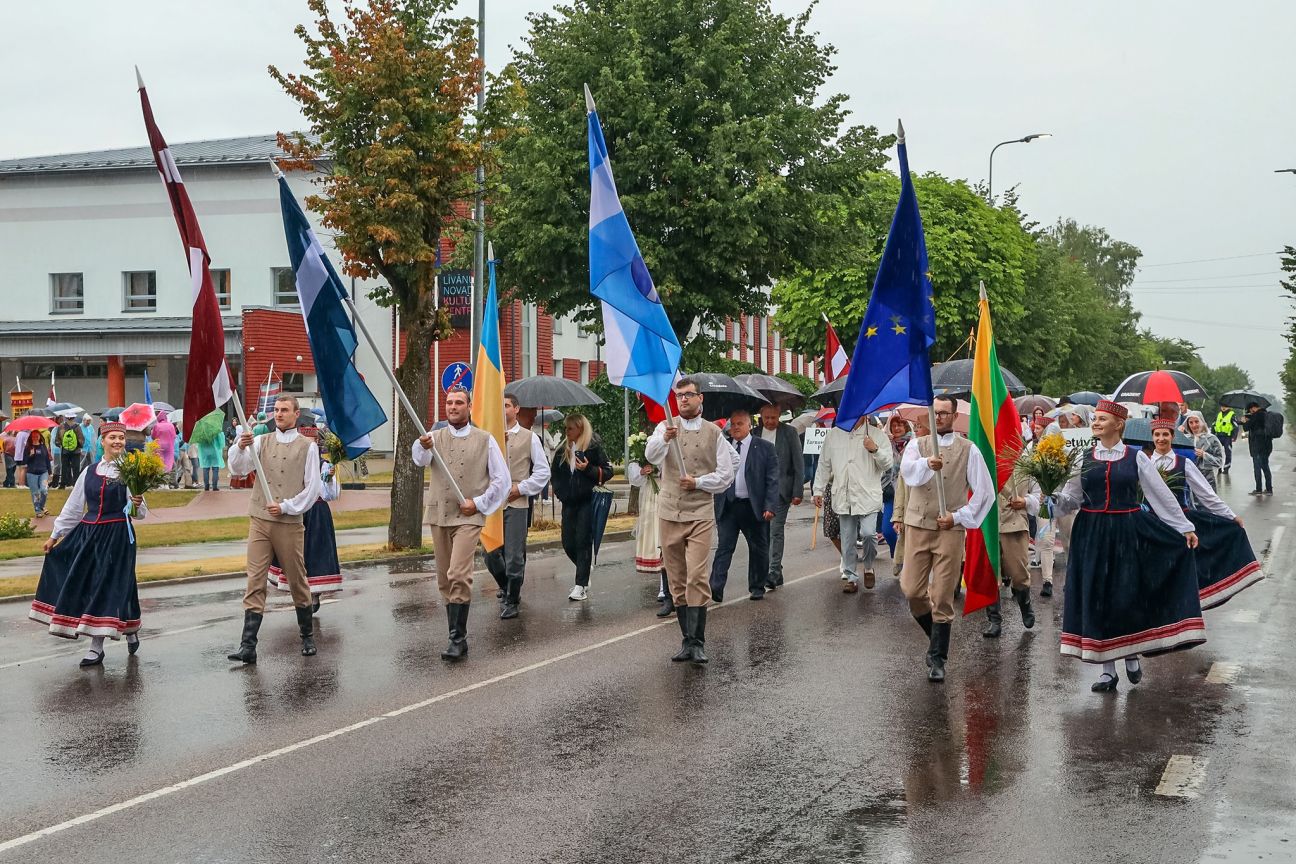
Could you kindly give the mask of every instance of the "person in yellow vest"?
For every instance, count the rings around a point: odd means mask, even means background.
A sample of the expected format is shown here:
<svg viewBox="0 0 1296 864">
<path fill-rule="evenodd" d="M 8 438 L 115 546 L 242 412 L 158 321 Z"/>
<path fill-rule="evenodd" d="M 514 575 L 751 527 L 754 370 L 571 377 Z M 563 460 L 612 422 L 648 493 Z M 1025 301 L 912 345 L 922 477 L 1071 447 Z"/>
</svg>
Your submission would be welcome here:
<svg viewBox="0 0 1296 864">
<path fill-rule="evenodd" d="M 503 399 L 506 427 L 505 455 L 511 480 L 503 516 L 504 540 L 503 546 L 484 555 L 486 566 L 499 587 L 501 603 L 500 619 L 516 619 L 519 614 L 520 592 L 524 579 L 527 536 L 530 518 L 530 498 L 540 494 L 549 481 L 551 471 L 539 437 L 528 428 L 522 427 L 518 421 L 519 406 L 516 397 L 506 394 Z"/>
<path fill-rule="evenodd" d="M 659 424 L 645 446 L 645 459 L 662 467 L 658 504 L 658 515 L 664 562 L 682 636 L 681 649 L 671 659 L 677 662 L 706 663 L 705 644 L 706 608 L 711 599 L 709 560 L 715 527 L 714 495 L 724 493 L 734 481 L 739 460 L 737 452 L 723 437 L 718 427 L 702 418 L 703 397 L 695 381 L 684 376 L 674 384 L 680 417 L 672 423 L 671 417 Z"/>
<path fill-rule="evenodd" d="M 910 605 L 911 613 L 929 638 L 926 662 L 930 682 L 943 682 L 954 613 L 955 590 L 959 583 L 967 529 L 979 527 L 994 501 L 995 487 L 981 453 L 967 439 L 953 433 L 958 401 L 940 396 L 933 401 L 941 456 L 934 456 L 931 436 L 914 437 L 905 448 L 901 464 L 901 475 L 908 489 L 904 518 L 905 554 L 900 586 Z M 937 475 L 943 486 L 947 512 L 940 512 L 936 487 Z"/>
<path fill-rule="evenodd" d="M 432 529 L 439 590 L 446 605 L 450 642 L 440 658 L 453 662 L 461 661 L 467 655 L 466 629 L 470 603 L 475 552 L 485 519 L 505 504 L 511 485 L 509 468 L 497 442 L 487 431 L 470 425 L 471 398 L 467 390 L 457 386 L 447 393 L 445 402 L 448 425 L 422 436 L 412 446 L 411 455 L 415 464 L 424 467 L 432 465 L 434 452 L 439 465 L 432 466 L 425 498 L 425 520 Z M 465 499 L 460 504 L 446 476 L 448 470 Z"/>
<path fill-rule="evenodd" d="M 1221 468 L 1221 473 L 1227 475 L 1232 462 L 1232 446 L 1239 433 L 1239 425 L 1235 421 L 1235 413 L 1233 408 L 1223 405 L 1222 404 L 1213 425 L 1213 431 L 1224 449 L 1224 462 Z"/>
<path fill-rule="evenodd" d="M 295 397 L 281 394 L 274 403 L 274 431 L 256 437 L 245 429 L 230 447 L 226 458 L 232 473 L 246 475 L 257 468 L 253 453 L 259 456 L 264 475 L 274 500 L 266 501 L 263 484 L 256 482 L 251 499 L 246 564 L 248 580 L 243 602 L 244 626 L 239 649 L 227 656 L 230 661 L 256 664 L 256 645 L 266 603 L 267 577 L 272 559 L 276 557 L 288 581 L 299 628 L 303 656 L 314 656 L 312 599 L 305 566 L 303 514 L 311 508 L 321 493 L 320 459 L 316 443 L 300 434 L 297 427 L 300 411 Z"/>
</svg>

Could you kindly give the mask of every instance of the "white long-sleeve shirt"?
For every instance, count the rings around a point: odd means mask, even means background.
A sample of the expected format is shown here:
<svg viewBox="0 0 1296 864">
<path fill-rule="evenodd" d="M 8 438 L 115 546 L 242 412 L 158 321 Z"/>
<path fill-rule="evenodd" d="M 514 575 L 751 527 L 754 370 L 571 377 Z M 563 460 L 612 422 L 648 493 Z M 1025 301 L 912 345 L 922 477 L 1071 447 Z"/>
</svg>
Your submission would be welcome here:
<svg viewBox="0 0 1296 864">
<path fill-rule="evenodd" d="M 1236 514 L 1222 501 L 1201 472 L 1191 460 L 1184 459 L 1184 471 L 1190 492 L 1198 507 L 1222 518 L 1231 520 L 1236 518 Z M 1172 451 L 1167 454 L 1154 453 L 1151 460 L 1156 469 L 1169 471 L 1173 468 L 1177 455 Z"/>
<path fill-rule="evenodd" d="M 304 470 L 302 491 L 291 498 L 278 502 L 283 515 L 301 515 L 311 508 L 320 496 L 322 488 L 318 447 L 312 440 L 309 444 Z M 236 439 L 227 452 L 227 464 L 231 474 L 247 476 L 257 469 L 253 449 L 259 457 L 263 436 L 254 437 L 252 448 L 242 449 Z M 279 444 L 290 444 L 301 435 L 295 427 L 286 431 L 277 429 L 272 432 Z"/>
<path fill-rule="evenodd" d="M 972 494 L 966 503 L 956 508 L 951 506 L 957 502 L 945 502 L 955 523 L 966 529 L 979 528 L 995 499 L 994 483 L 980 451 L 973 445 L 969 451 L 966 473 L 966 482 Z M 907 444 L 901 460 L 901 476 L 910 488 L 921 486 L 932 480 L 937 475 L 920 451 L 916 437 Z M 953 446 L 955 433 L 951 432 L 940 436 L 939 441 L 942 448 Z"/>
<path fill-rule="evenodd" d="M 697 490 L 713 494 L 723 494 L 734 482 L 740 458 L 730 442 L 721 435 L 716 439 L 716 470 L 712 472 L 695 478 Z M 657 465 L 662 465 L 669 451 L 670 443 L 665 438 L 666 421 L 661 421 L 645 445 L 645 458 L 650 462 Z M 699 431 L 707 421 L 700 416 L 689 419 L 677 418 L 683 429 L 689 431 Z"/>
<path fill-rule="evenodd" d="M 1140 450 L 1137 457 L 1137 468 L 1141 487 L 1146 500 L 1158 518 L 1179 533 L 1186 534 L 1194 531 L 1192 524 L 1184 515 L 1178 500 L 1162 479 L 1151 459 Z M 1059 513 L 1073 512 L 1083 505 L 1084 498 L 1080 475 L 1069 479 L 1055 496 Z M 1096 443 L 1093 450 L 1094 458 L 1102 462 L 1116 461 L 1124 457 L 1127 445 L 1118 441 L 1112 448 L 1106 448 L 1100 443 Z"/>
<path fill-rule="evenodd" d="M 80 473 L 69 496 L 55 521 L 51 537 L 56 540 L 67 534 L 82 520 L 86 510 L 85 484 L 87 475 L 93 470 L 98 476 L 114 479 L 119 476 L 118 468 L 111 462 L 106 459 Z M 135 518 L 142 518 L 147 512 L 147 503 L 141 503 L 140 507 L 133 514 Z"/>
<path fill-rule="evenodd" d="M 483 515 L 491 515 L 505 503 L 512 482 L 509 469 L 498 444 L 492 435 L 487 438 L 489 485 L 485 491 L 472 499 L 479 513 Z M 424 447 L 419 439 L 415 439 L 410 453 L 415 464 L 424 467 L 431 465 L 433 460 L 433 450 Z M 473 427 L 467 424 L 456 429 L 452 424 L 449 428 L 453 437 L 460 438 L 468 436 Z"/>
<path fill-rule="evenodd" d="M 532 464 L 532 473 L 526 478 L 518 482 L 518 489 L 520 494 L 525 497 L 531 497 L 541 494 L 551 477 L 551 468 L 539 436 L 522 427 L 517 422 L 506 432 L 506 436 L 525 433 L 530 434 L 530 457 Z"/>
</svg>

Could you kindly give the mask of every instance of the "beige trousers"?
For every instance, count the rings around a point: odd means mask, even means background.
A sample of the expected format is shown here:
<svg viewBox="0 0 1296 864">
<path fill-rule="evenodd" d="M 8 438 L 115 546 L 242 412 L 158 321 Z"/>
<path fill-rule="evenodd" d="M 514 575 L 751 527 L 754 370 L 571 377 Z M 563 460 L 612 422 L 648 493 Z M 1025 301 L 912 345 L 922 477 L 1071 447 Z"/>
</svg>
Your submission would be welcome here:
<svg viewBox="0 0 1296 864">
<path fill-rule="evenodd" d="M 472 598 L 472 578 L 476 549 L 483 526 L 462 524 L 450 526 L 431 525 L 439 589 L 445 602 L 450 603 L 469 604 Z"/>
<path fill-rule="evenodd" d="M 1010 579 L 1012 589 L 1017 590 L 1030 587 L 1029 564 L 1029 531 L 1024 530 L 1000 535 L 1000 562 L 1002 574 Z"/>
<path fill-rule="evenodd" d="M 266 605 L 267 575 L 272 558 L 276 558 L 288 581 L 294 606 L 310 607 L 312 603 L 304 558 L 304 524 L 300 522 L 280 522 L 252 517 L 250 522 L 247 552 L 247 586 L 243 602 L 243 609 L 263 613 Z"/>
<path fill-rule="evenodd" d="M 668 582 L 675 605 L 705 607 L 711 601 L 711 590 L 709 581 L 712 538 L 715 530 L 714 519 L 685 522 L 679 522 L 659 519 L 661 545 Z"/>
<path fill-rule="evenodd" d="M 904 532 L 906 549 L 900 581 L 902 590 L 909 603 L 912 614 L 917 617 L 930 613 L 935 623 L 947 623 L 954 620 L 954 593 L 960 579 L 966 531 L 959 527 L 947 530 L 935 530 L 905 525 Z"/>
</svg>

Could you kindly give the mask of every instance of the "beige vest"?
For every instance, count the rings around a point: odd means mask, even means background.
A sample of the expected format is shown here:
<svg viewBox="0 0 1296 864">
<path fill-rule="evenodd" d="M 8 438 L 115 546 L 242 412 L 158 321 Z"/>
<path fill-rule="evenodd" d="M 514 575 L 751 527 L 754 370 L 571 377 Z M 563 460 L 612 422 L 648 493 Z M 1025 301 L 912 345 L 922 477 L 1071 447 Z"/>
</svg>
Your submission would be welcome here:
<svg viewBox="0 0 1296 864">
<path fill-rule="evenodd" d="M 1009 505 L 1010 499 L 1014 497 L 1025 497 L 1028 484 L 1011 478 L 1004 485 L 998 496 L 999 516 L 999 528 L 1000 534 L 1011 534 L 1029 530 L 1029 524 L 1026 510 L 1013 510 Z"/>
<path fill-rule="evenodd" d="M 674 444 L 668 442 L 667 456 L 662 467 L 662 481 L 659 485 L 658 504 L 658 517 L 667 521 L 678 522 L 715 521 L 714 496 L 710 493 L 700 490 L 685 491 L 679 487 L 678 480 L 685 473 L 696 478 L 716 471 L 716 444 L 722 433 L 715 425 L 704 420 L 698 431 L 690 431 L 681 427 L 677 439 L 683 452 L 687 472 L 681 472 Z"/>
<path fill-rule="evenodd" d="M 956 435 L 951 446 L 942 446 L 941 453 L 943 464 L 939 479 L 944 484 L 946 507 L 951 511 L 965 505 L 971 492 L 967 482 L 967 469 L 971 445 L 969 441 Z M 925 484 L 907 487 L 908 497 L 904 513 L 904 524 L 929 530 L 938 530 L 936 520 L 939 515 L 938 501 L 935 484 L 938 478 L 934 477 Z M 924 436 L 917 441 L 920 455 L 925 458 L 930 458 L 932 451 L 930 436 Z M 954 530 L 963 530 L 956 522 Z"/>
<path fill-rule="evenodd" d="M 259 459 L 275 503 L 290 499 L 301 493 L 305 487 L 304 478 L 307 461 L 312 441 L 299 434 L 292 442 L 285 444 L 279 442 L 274 431 L 260 436 Z M 271 521 L 289 523 L 300 523 L 304 520 L 302 514 L 273 516 L 264 511 L 267 504 L 260 481 L 254 483 L 250 511 L 251 517 Z"/>
<path fill-rule="evenodd" d="M 465 499 L 475 498 L 485 492 L 489 486 L 489 433 L 477 427 L 469 427 L 469 435 L 455 438 L 448 425 L 431 433 L 437 455 L 429 469 L 430 475 L 425 501 L 425 523 L 445 527 L 464 524 L 485 525 L 485 516 L 479 512 L 469 517 L 462 515 L 451 484 L 446 481 L 443 468 L 436 463 L 440 459 L 449 469 Z"/>
<path fill-rule="evenodd" d="M 531 456 L 531 450 L 534 433 L 524 427 L 519 426 L 517 431 L 510 434 L 506 432 L 506 458 L 512 483 L 521 483 L 532 475 L 534 468 Z M 527 496 L 521 496 L 514 501 L 507 503 L 507 507 L 518 509 L 526 509 L 529 503 Z"/>
</svg>

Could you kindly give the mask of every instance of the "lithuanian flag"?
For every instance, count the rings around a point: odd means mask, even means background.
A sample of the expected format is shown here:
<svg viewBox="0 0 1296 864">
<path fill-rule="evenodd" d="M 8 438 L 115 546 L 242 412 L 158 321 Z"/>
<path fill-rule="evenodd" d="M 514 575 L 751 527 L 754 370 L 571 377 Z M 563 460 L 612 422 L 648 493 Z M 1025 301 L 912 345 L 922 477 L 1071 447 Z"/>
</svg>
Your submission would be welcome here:
<svg viewBox="0 0 1296 864">
<path fill-rule="evenodd" d="M 1008 392 L 998 361 L 988 300 L 982 284 L 979 304 L 980 316 L 976 337 L 970 418 L 969 440 L 980 452 L 994 476 L 996 494 L 1011 477 L 1015 457 L 1022 447 L 1020 420 L 1016 407 Z M 999 598 L 1000 549 L 999 542 L 999 508 L 997 496 L 980 528 L 966 532 L 965 566 L 964 577 L 967 588 L 964 611 L 966 615 L 997 602 Z"/>
<path fill-rule="evenodd" d="M 495 265 L 492 248 L 489 257 L 489 289 L 485 300 L 480 338 L 474 372 L 471 416 L 472 424 L 485 430 L 495 439 L 507 463 L 503 401 L 505 378 L 502 370 Z M 483 548 L 489 552 L 503 546 L 503 507 L 487 517 L 480 537 Z"/>
</svg>

